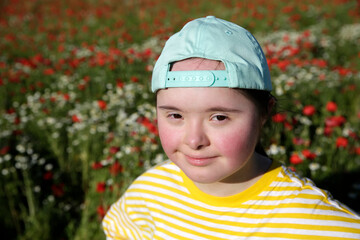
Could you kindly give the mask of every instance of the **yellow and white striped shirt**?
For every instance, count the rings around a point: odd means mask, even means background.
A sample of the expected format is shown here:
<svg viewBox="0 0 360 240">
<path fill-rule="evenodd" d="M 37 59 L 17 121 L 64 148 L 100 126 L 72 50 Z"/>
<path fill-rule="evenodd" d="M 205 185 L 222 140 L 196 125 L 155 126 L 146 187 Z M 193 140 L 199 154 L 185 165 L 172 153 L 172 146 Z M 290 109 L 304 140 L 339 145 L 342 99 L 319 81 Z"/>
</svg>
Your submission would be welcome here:
<svg viewBox="0 0 360 240">
<path fill-rule="evenodd" d="M 206 240 L 210 239 L 223 240 L 235 239 L 268 240 L 302 239 L 311 240 L 360 239 L 360 217 L 335 200 L 325 191 L 318 188 L 308 179 L 302 179 L 285 167 L 275 162 L 267 173 L 255 184 L 241 193 L 227 197 L 215 197 L 202 192 L 194 185 L 178 167 L 168 160 L 144 173 L 132 184 L 119 201 L 113 204 L 107 213 L 103 221 L 103 226 L 107 239 L 132 239 L 141 240 L 145 239 L 168 240 Z"/>
</svg>

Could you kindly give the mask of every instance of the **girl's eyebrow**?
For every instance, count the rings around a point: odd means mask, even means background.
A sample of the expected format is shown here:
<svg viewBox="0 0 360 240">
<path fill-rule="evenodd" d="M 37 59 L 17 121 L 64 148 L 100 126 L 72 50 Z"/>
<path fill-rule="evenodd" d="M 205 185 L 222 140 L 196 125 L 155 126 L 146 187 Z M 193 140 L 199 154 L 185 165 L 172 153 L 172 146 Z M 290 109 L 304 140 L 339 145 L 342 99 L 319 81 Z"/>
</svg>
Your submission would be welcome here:
<svg viewBox="0 0 360 240">
<path fill-rule="evenodd" d="M 241 111 L 240 109 L 232 108 L 223 107 L 219 106 L 221 107 L 214 107 L 207 109 L 207 112 L 236 112 L 234 113 L 238 112 L 242 112 Z"/>
<path fill-rule="evenodd" d="M 163 110 L 165 110 L 180 111 L 182 110 L 178 108 L 173 106 L 161 105 L 163 106 L 160 106 L 156 107 Z"/>
<path fill-rule="evenodd" d="M 230 108 L 219 106 L 217 107 L 212 107 L 206 110 L 205 112 L 237 112 L 241 112 L 241 110 L 239 109 L 234 108 Z M 180 111 L 184 111 L 179 108 L 174 106 L 161 105 L 163 106 L 158 106 L 157 108 L 164 110 Z"/>
</svg>

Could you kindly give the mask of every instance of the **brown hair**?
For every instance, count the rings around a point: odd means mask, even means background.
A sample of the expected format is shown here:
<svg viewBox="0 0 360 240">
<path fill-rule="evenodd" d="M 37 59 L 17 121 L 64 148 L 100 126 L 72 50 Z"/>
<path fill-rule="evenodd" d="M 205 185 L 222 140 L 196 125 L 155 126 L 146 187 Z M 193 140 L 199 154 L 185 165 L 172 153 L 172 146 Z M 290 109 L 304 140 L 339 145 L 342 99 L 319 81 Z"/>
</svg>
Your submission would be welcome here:
<svg viewBox="0 0 360 240">
<path fill-rule="evenodd" d="M 271 117 L 274 111 L 276 102 L 276 99 L 270 92 L 262 90 L 250 89 L 237 89 L 254 103 L 258 109 L 260 118 L 266 120 L 266 122 L 268 122 L 267 120 Z M 260 138 L 255 148 L 255 152 L 256 152 L 267 157 L 269 157 L 268 156 L 261 143 Z"/>
</svg>

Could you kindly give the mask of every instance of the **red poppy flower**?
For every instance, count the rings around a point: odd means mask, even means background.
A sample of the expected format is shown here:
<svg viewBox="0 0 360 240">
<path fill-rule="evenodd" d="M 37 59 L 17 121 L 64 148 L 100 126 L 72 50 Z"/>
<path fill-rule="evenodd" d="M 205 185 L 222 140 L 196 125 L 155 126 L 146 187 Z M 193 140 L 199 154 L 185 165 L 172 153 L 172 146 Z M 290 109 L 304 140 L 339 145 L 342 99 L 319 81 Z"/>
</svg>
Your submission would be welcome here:
<svg viewBox="0 0 360 240">
<path fill-rule="evenodd" d="M 356 89 L 356 85 L 355 84 L 351 84 L 348 86 L 348 90 L 351 91 L 355 91 Z"/>
<path fill-rule="evenodd" d="M 45 87 L 44 86 L 44 83 L 39 81 L 36 82 L 36 87 L 41 88 Z"/>
<path fill-rule="evenodd" d="M 322 81 L 324 81 L 326 79 L 326 75 L 324 74 L 320 74 L 319 76 L 319 80 Z"/>
<path fill-rule="evenodd" d="M 327 103 L 326 107 L 327 111 L 332 112 L 336 112 L 337 108 L 337 104 L 334 102 L 331 101 Z"/>
<path fill-rule="evenodd" d="M 103 218 L 105 215 L 105 211 L 104 207 L 100 205 L 100 206 L 97 207 L 97 213 L 100 218 Z"/>
<path fill-rule="evenodd" d="M 111 175 L 115 176 L 122 172 L 123 171 L 123 167 L 122 166 L 119 162 L 116 162 L 112 165 L 111 166 L 109 170 Z"/>
<path fill-rule="evenodd" d="M 43 179 L 46 180 L 51 180 L 53 177 L 53 173 L 49 171 L 48 171 L 43 175 Z"/>
<path fill-rule="evenodd" d="M 307 116 L 311 116 L 315 114 L 316 112 L 316 108 L 312 105 L 308 105 L 304 107 L 303 110 L 303 114 Z"/>
<path fill-rule="evenodd" d="M 131 81 L 136 83 L 137 82 L 139 81 L 139 78 L 135 76 L 132 76 L 130 79 Z"/>
<path fill-rule="evenodd" d="M 118 88 L 123 88 L 124 87 L 124 83 L 120 80 L 117 80 L 117 84 L 116 84 Z"/>
<path fill-rule="evenodd" d="M 91 167 L 93 168 L 91 169 L 98 170 L 96 169 L 101 169 L 102 168 L 102 164 L 99 162 L 95 162 L 93 163 L 92 163 Z"/>
<path fill-rule="evenodd" d="M 317 155 L 309 150 L 308 149 L 304 149 L 302 152 L 303 156 L 308 159 L 312 160 L 316 158 Z"/>
<path fill-rule="evenodd" d="M 64 185 L 65 187 L 64 183 L 59 183 L 61 184 L 53 184 L 51 187 L 52 192 L 54 196 L 59 197 L 60 197 L 64 195 Z"/>
<path fill-rule="evenodd" d="M 115 146 L 111 146 L 109 150 L 110 154 L 116 154 L 120 149 L 120 148 Z"/>
<path fill-rule="evenodd" d="M 101 110 L 105 110 L 107 107 L 107 103 L 106 102 L 102 100 L 98 100 L 97 102 L 99 107 Z"/>
<path fill-rule="evenodd" d="M 299 21 L 301 19 L 301 15 L 299 14 L 295 14 L 291 16 L 290 17 L 290 21 L 293 22 Z"/>
<path fill-rule="evenodd" d="M 19 125 L 21 122 L 21 121 L 20 117 L 15 117 L 14 122 L 15 125 Z"/>
<path fill-rule="evenodd" d="M 70 95 L 66 93 L 66 94 L 63 95 L 64 100 L 68 101 L 69 99 L 70 101 Z"/>
<path fill-rule="evenodd" d="M 355 149 L 355 153 L 358 155 L 360 155 L 360 147 L 356 147 Z"/>
<path fill-rule="evenodd" d="M 75 123 L 81 122 L 81 119 L 76 115 L 72 115 L 72 121 Z"/>
<path fill-rule="evenodd" d="M 2 69 L 6 67 L 6 66 L 5 62 L 0 61 L 0 69 Z"/>
<path fill-rule="evenodd" d="M 325 126 L 328 127 L 332 128 L 333 127 L 337 127 L 343 125 L 346 121 L 345 117 L 341 116 L 332 116 L 325 119 Z"/>
<path fill-rule="evenodd" d="M 106 188 L 106 183 L 104 182 L 100 182 L 98 183 L 97 184 L 96 190 L 98 193 L 102 193 L 105 192 Z"/>
<path fill-rule="evenodd" d="M 64 45 L 62 44 L 60 44 L 57 49 L 58 52 L 60 53 L 64 51 L 65 49 Z"/>
<path fill-rule="evenodd" d="M 337 67 L 335 67 L 335 71 L 338 71 L 339 75 L 344 76 L 348 75 L 349 74 L 353 72 L 349 69 L 339 66 Z"/>
<path fill-rule="evenodd" d="M 86 84 L 82 83 L 78 84 L 78 89 L 80 90 L 84 90 L 86 88 Z"/>
<path fill-rule="evenodd" d="M 350 135 L 348 136 L 354 139 L 358 140 L 358 136 L 356 132 L 350 130 L 348 134 Z"/>
<path fill-rule="evenodd" d="M 281 61 L 276 65 L 281 69 L 279 70 L 286 71 L 287 67 L 292 63 L 288 60 L 283 60 Z"/>
<path fill-rule="evenodd" d="M 295 137 L 292 139 L 292 143 L 295 145 L 301 145 L 305 144 L 305 140 L 301 138 L 297 137 Z"/>
<path fill-rule="evenodd" d="M 285 121 L 286 119 L 286 114 L 282 113 L 276 113 L 276 114 L 272 116 L 272 118 L 273 122 L 280 123 Z"/>
<path fill-rule="evenodd" d="M 306 38 L 309 38 L 311 34 L 310 30 L 306 30 L 303 32 L 303 36 Z"/>
<path fill-rule="evenodd" d="M 84 76 L 83 79 L 86 83 L 90 81 L 90 76 Z"/>
<path fill-rule="evenodd" d="M 10 147 L 8 146 L 4 146 L 4 147 L 0 149 L 0 155 L 4 155 L 7 154 L 10 149 Z"/>
<path fill-rule="evenodd" d="M 153 53 L 151 48 L 148 48 L 144 50 L 142 54 L 144 58 L 150 58 Z"/>
<path fill-rule="evenodd" d="M 326 65 L 328 65 L 326 61 L 322 59 L 313 59 L 312 61 L 312 65 L 318 65 L 316 66 L 321 67 L 323 68 L 328 66 Z"/>
<path fill-rule="evenodd" d="M 331 136 L 332 132 L 333 132 L 333 128 L 329 127 L 325 127 L 324 130 L 324 135 L 327 136 Z"/>
<path fill-rule="evenodd" d="M 291 155 L 290 159 L 290 163 L 295 165 L 299 164 L 303 162 L 303 158 L 302 160 L 299 155 L 295 153 Z"/>
<path fill-rule="evenodd" d="M 16 112 L 14 108 L 10 108 L 6 111 L 8 114 L 12 114 Z M 360 113 L 360 112 L 359 111 L 359 113 Z M 360 116 L 360 115 L 359 114 L 359 116 Z"/>
<path fill-rule="evenodd" d="M 136 121 L 141 124 L 149 130 L 149 132 L 150 132 L 156 135 L 158 134 L 158 130 L 156 124 L 155 124 L 148 119 L 149 118 L 143 117 L 141 117 Z"/>
<path fill-rule="evenodd" d="M 339 148 L 343 148 L 347 147 L 348 143 L 348 139 L 344 137 L 338 137 L 336 140 L 336 147 Z"/>
<path fill-rule="evenodd" d="M 45 75 L 52 75 L 56 72 L 52 69 L 50 68 L 46 69 L 43 71 L 44 76 Z"/>
</svg>

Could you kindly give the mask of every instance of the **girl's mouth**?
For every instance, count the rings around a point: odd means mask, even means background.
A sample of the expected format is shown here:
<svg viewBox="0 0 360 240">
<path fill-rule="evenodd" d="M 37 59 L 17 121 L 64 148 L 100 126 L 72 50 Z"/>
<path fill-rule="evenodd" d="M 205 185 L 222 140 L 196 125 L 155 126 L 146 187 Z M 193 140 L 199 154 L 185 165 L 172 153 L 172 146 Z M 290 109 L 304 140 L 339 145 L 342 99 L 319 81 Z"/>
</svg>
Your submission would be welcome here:
<svg viewBox="0 0 360 240">
<path fill-rule="evenodd" d="M 186 155 L 185 154 L 186 159 L 190 165 L 201 167 L 207 166 L 208 165 L 212 163 L 215 159 L 215 157 L 194 157 Z"/>
</svg>

